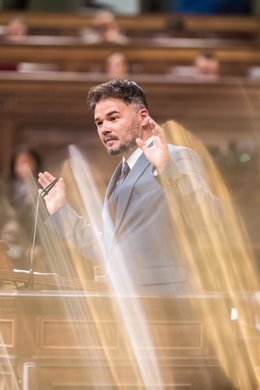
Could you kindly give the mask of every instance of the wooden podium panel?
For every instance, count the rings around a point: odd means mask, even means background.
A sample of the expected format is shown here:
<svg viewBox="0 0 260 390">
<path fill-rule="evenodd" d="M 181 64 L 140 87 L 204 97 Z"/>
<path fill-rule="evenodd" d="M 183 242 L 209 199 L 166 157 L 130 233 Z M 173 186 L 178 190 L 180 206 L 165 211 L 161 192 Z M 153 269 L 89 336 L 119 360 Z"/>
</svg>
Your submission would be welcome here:
<svg viewBox="0 0 260 390">
<path fill-rule="evenodd" d="M 213 389 L 219 390 L 229 388 L 216 356 L 209 342 L 209 325 L 201 310 L 202 304 L 206 300 L 217 313 L 220 305 L 228 320 L 230 313 L 230 305 L 224 296 L 192 296 L 135 298 L 131 297 L 121 297 L 120 302 L 129 309 L 136 300 L 143 313 L 142 320 L 132 317 L 125 319 L 120 310 L 118 298 L 110 294 L 75 291 L 11 291 L 0 293 L 0 331 L 2 338 L 0 376 L 4 372 L 5 380 L 10 382 L 3 389 L 43 390 L 50 389 L 60 390 L 93 389 L 145 389 L 140 369 L 140 361 L 145 372 L 152 372 L 154 365 L 153 356 L 156 356 L 156 364 L 160 373 L 161 387 L 151 381 L 149 388 L 190 389 L 204 390 Z M 131 346 L 129 334 L 126 330 L 133 328 L 137 343 L 135 351 L 139 357 L 138 365 L 135 353 Z M 149 344 L 145 337 L 141 337 L 144 323 L 150 335 Z"/>
<path fill-rule="evenodd" d="M 247 375 L 255 377 L 259 364 L 259 294 L 238 297 L 234 300 L 226 294 L 213 294 L 166 296 L 117 296 L 110 290 L 99 287 L 99 283 L 89 281 L 87 290 L 12 290 L 8 291 L 0 290 L 0 390 L 64 390 L 93 389 L 132 389 L 225 390 L 233 388 L 228 378 L 233 375 L 233 360 L 235 356 L 235 364 L 245 364 Z M 9 268 L 4 242 L 0 241 L 0 265 Z M 241 310 L 239 315 L 243 314 L 239 322 L 231 321 L 231 314 L 235 301 Z M 213 344 L 212 333 L 218 337 L 217 344 Z M 253 366 L 248 365 L 248 360 L 252 360 Z M 0 272 L 10 274 L 8 269 Z M 245 341 L 245 335 L 250 338 Z"/>
</svg>

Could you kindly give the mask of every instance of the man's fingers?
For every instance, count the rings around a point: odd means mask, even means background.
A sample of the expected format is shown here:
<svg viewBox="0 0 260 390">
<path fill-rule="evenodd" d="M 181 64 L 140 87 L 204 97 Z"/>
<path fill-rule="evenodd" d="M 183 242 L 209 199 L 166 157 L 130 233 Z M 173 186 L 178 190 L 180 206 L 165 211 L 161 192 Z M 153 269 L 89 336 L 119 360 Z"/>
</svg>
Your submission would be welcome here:
<svg viewBox="0 0 260 390">
<path fill-rule="evenodd" d="M 150 127 L 151 130 L 153 130 L 153 128 L 157 126 L 157 122 L 155 122 L 155 120 L 150 117 L 149 118 L 149 119 L 148 123 Z"/>
<path fill-rule="evenodd" d="M 53 175 L 46 171 L 44 172 L 44 176 L 48 182 L 50 182 L 54 180 L 55 178 Z"/>
<path fill-rule="evenodd" d="M 38 178 L 38 180 L 39 184 L 43 187 L 46 185 L 47 181 L 47 180 L 44 175 L 43 173 L 39 173 Z"/>
<path fill-rule="evenodd" d="M 155 136 L 159 137 L 161 141 L 165 140 L 164 132 L 162 128 L 160 127 L 158 123 L 156 123 L 151 117 L 149 120 L 149 124 L 150 128 L 152 131 L 154 136 Z"/>
<path fill-rule="evenodd" d="M 39 173 L 38 178 L 39 176 L 38 182 L 44 187 L 51 183 L 55 178 L 55 177 L 48 172 L 43 172 L 45 173 Z"/>
<path fill-rule="evenodd" d="M 58 183 L 61 189 L 65 189 L 65 183 L 63 178 L 59 178 Z"/>
</svg>

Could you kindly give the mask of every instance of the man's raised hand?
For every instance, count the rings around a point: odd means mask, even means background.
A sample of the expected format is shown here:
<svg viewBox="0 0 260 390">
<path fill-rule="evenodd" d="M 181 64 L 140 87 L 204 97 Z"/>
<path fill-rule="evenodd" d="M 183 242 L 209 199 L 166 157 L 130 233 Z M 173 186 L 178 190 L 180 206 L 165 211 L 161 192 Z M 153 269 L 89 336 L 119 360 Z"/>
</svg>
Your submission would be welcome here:
<svg viewBox="0 0 260 390">
<path fill-rule="evenodd" d="M 170 154 L 168 148 L 167 143 L 163 129 L 151 118 L 149 118 L 148 125 L 152 131 L 154 137 L 153 142 L 153 147 L 148 147 L 143 139 L 139 138 L 136 139 L 136 143 L 139 148 L 141 148 L 149 162 L 155 167 L 158 173 L 162 172 L 170 158 Z"/>
<path fill-rule="evenodd" d="M 64 180 L 61 177 L 57 182 L 46 195 L 43 196 L 43 197 L 45 201 L 48 212 L 52 215 L 53 214 L 66 203 L 66 192 Z M 54 179 L 55 181 L 55 177 L 48 172 L 43 172 L 45 173 L 40 172 L 38 176 L 38 180 L 39 184 L 43 187 L 43 189 L 39 191 L 44 193 L 44 188 L 46 188 Z"/>
</svg>

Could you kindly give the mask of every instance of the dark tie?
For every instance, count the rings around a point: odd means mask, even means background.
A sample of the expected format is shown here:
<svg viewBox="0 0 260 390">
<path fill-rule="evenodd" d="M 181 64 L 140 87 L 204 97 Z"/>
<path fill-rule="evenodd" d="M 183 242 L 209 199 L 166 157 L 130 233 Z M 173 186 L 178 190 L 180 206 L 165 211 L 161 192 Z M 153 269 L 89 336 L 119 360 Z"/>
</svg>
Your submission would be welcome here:
<svg viewBox="0 0 260 390">
<path fill-rule="evenodd" d="M 119 193 L 122 185 L 128 174 L 130 170 L 129 165 L 125 161 L 122 165 L 120 174 L 113 190 L 108 201 L 109 203 L 109 207 L 113 220 L 115 219 L 116 209 L 117 202 Z"/>
</svg>

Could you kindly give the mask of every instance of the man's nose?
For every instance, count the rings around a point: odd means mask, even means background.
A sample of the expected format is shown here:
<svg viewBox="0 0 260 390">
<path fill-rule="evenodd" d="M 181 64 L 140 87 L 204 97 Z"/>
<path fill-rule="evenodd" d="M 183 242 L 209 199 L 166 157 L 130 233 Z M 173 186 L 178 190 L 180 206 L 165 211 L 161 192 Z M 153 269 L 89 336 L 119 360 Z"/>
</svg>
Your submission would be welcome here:
<svg viewBox="0 0 260 390">
<path fill-rule="evenodd" d="M 106 134 L 111 132 L 112 131 L 109 125 L 109 122 L 108 121 L 104 121 L 102 125 L 102 126 L 101 130 L 102 134 Z"/>
</svg>

